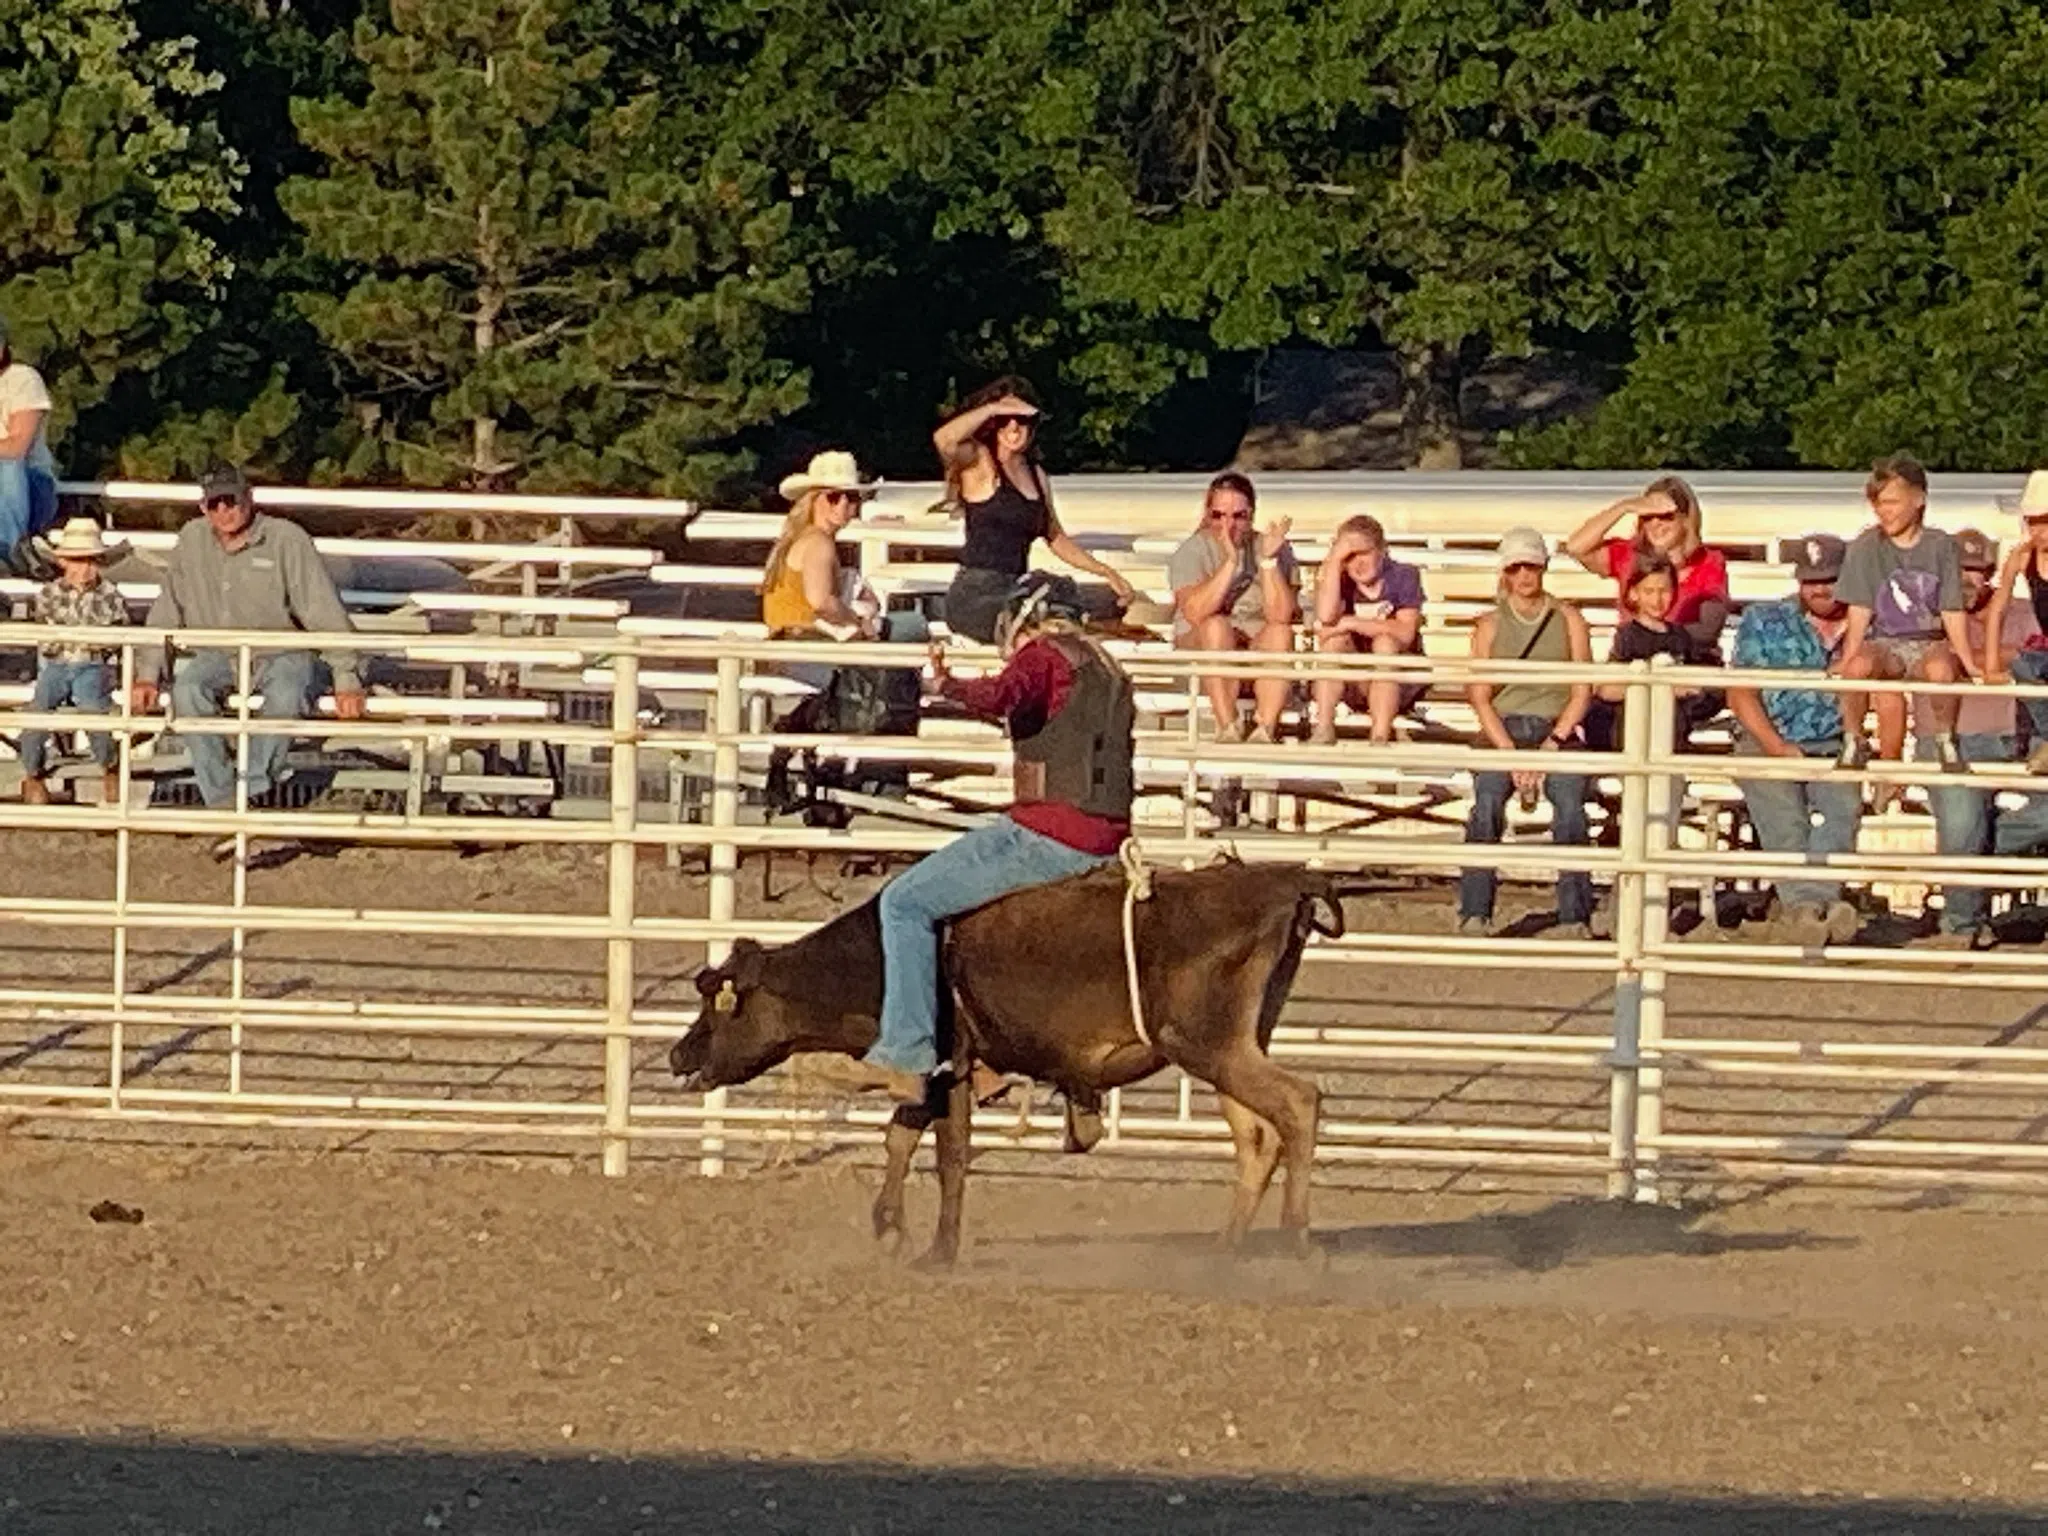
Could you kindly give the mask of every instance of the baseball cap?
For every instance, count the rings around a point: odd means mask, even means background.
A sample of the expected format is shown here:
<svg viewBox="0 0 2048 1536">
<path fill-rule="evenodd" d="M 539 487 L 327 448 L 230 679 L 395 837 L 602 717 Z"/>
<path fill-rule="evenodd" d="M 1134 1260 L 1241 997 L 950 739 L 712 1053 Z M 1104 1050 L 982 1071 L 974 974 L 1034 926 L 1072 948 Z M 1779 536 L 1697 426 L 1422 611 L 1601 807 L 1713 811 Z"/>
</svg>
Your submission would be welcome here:
<svg viewBox="0 0 2048 1536">
<path fill-rule="evenodd" d="M 1966 569 L 1989 570 L 1996 569 L 1997 563 L 1997 543 L 1978 530 L 1966 528 L 1954 536 L 1961 567 Z"/>
<path fill-rule="evenodd" d="M 1500 540 L 1497 551 L 1497 568 L 1503 571 L 1514 565 L 1529 564 L 1547 567 L 1549 560 L 1549 551 L 1543 536 L 1536 530 L 1526 527 L 1517 527 L 1506 532 Z"/>
<path fill-rule="evenodd" d="M 1824 533 L 1810 533 L 1781 546 L 1781 557 L 1794 565 L 1795 578 L 1800 582 L 1833 581 L 1839 577 L 1846 555 L 1846 544 L 1839 537 Z"/>
<path fill-rule="evenodd" d="M 231 499 L 246 501 L 250 498 L 250 487 L 246 475 L 238 466 L 220 464 L 208 469 L 201 482 L 201 505 L 204 506 L 218 500 Z"/>
</svg>

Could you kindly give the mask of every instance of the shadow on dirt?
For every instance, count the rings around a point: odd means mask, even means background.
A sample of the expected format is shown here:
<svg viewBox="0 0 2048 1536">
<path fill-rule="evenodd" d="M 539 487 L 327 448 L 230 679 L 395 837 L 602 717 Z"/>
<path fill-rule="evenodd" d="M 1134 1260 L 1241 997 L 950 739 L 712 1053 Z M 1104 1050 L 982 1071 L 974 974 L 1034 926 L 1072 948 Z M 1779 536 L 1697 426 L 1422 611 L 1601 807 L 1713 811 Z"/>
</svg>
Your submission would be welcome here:
<svg viewBox="0 0 2048 1536">
<path fill-rule="evenodd" d="M 1698 1224 L 1713 1213 L 1713 1207 L 1653 1205 L 1598 1199 L 1570 1199 L 1531 1212 L 1484 1214 L 1453 1221 L 1387 1224 L 1319 1232 L 1316 1240 L 1333 1256 L 1360 1254 L 1399 1257 L 1483 1259 L 1524 1271 L 1545 1271 L 1576 1263 L 1615 1258 L 1664 1257 L 1712 1258 L 1732 1253 L 1854 1247 L 1855 1239 L 1819 1236 L 1802 1230 L 1734 1233 L 1699 1229 Z"/>
<path fill-rule="evenodd" d="M 1537 1272 L 1606 1259 L 1650 1257 L 1714 1258 L 1725 1254 L 1854 1247 L 1855 1239 L 1817 1235 L 1803 1230 L 1767 1232 L 1722 1232 L 1698 1229 L 1716 1207 L 1653 1205 L 1589 1198 L 1563 1200 L 1534 1211 L 1484 1214 L 1442 1222 L 1399 1223 L 1317 1230 L 1314 1244 L 1332 1258 L 1363 1256 L 1476 1260 L 1520 1271 Z M 1176 1233 L 1115 1239 L 1121 1243 L 1190 1254 L 1217 1251 L 1214 1234 Z M 1252 1233 L 1241 1253 L 1246 1258 L 1282 1257 L 1294 1251 L 1282 1232 L 1268 1228 Z M 1100 1236 L 1060 1234 L 1002 1244 L 1005 1248 L 1082 1249 L 1104 1245 Z"/>
<path fill-rule="evenodd" d="M 451 1536 L 610 1536 L 615 1533 L 698 1530 L 729 1536 L 799 1532 L 932 1533 L 966 1536 L 1018 1531 L 1147 1536 L 1151 1533 L 1303 1533 L 1372 1531 L 1378 1536 L 1437 1536 L 1480 1530 L 1512 1536 L 1724 1536 L 1767 1531 L 1776 1536 L 1990 1536 L 2039 1530 L 2038 1515 L 1866 1502 L 1720 1500 L 1676 1495 L 1606 1496 L 1531 1488 L 1458 1489 L 1392 1484 L 1255 1485 L 1246 1481 L 726 1460 L 578 1460 L 395 1451 L 319 1450 L 18 1439 L 0 1442 L 0 1525 L 13 1536 L 104 1536 L 107 1532 L 216 1533 L 290 1532 L 297 1536 L 438 1531 Z"/>
</svg>

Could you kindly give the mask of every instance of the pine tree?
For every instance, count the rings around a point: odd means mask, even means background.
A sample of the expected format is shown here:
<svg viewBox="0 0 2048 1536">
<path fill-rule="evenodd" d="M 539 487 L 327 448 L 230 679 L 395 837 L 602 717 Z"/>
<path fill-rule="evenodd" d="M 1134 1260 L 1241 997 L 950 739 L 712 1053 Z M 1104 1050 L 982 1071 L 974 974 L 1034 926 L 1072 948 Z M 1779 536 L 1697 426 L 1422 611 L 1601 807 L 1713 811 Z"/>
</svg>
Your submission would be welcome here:
<svg viewBox="0 0 2048 1536">
<path fill-rule="evenodd" d="M 145 39 L 128 0 L 0 0 L 0 314 L 8 317 L 17 351 L 41 370 L 51 386 L 60 457 L 74 472 L 100 469 L 129 425 L 115 389 L 123 380 L 146 376 L 190 346 L 205 327 L 232 265 L 216 238 L 220 221 L 235 213 L 242 168 L 207 114 L 222 80 L 196 66 L 191 38 Z"/>
<path fill-rule="evenodd" d="M 628 488 L 699 494 L 744 464 L 732 436 L 790 411 L 804 398 L 804 377 L 766 350 L 767 321 L 804 304 L 808 282 L 787 241 L 788 211 L 769 196 L 766 174 L 696 126 L 711 109 L 691 84 L 616 51 L 616 18 L 605 0 L 392 0 L 388 27 L 359 22 L 353 48 L 368 77 L 367 95 L 295 102 L 293 118 L 327 172 L 286 182 L 279 199 L 339 280 L 301 303 L 345 371 L 352 442 L 323 473 L 433 485 Z M 689 18 L 669 12 L 671 34 L 687 34 Z"/>
</svg>

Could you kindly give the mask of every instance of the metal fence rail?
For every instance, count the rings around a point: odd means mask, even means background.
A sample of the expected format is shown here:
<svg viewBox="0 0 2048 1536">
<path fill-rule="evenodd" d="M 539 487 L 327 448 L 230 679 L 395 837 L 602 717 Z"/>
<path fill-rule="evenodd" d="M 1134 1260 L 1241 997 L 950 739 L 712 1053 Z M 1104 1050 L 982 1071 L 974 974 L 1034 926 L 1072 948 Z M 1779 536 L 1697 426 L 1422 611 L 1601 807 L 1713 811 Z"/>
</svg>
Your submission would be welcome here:
<svg viewBox="0 0 2048 1536">
<path fill-rule="evenodd" d="M 746 776 L 774 746 L 807 741 L 828 752 L 990 768 L 1008 760 L 998 737 L 800 738 L 749 728 L 744 706 L 753 669 L 795 659 L 915 665 L 903 647 L 602 637 L 525 640 L 77 631 L 0 625 L 0 649 L 64 637 L 116 648 L 124 684 L 142 646 L 232 649 L 242 682 L 233 716 L 173 721 L 121 711 L 104 719 L 7 710 L 0 729 L 106 727 L 119 739 L 122 788 L 136 781 L 151 739 L 166 729 L 227 733 L 245 758 L 252 738 L 281 733 L 392 743 L 537 742 L 595 754 L 608 772 L 609 800 L 583 819 L 351 810 L 254 811 L 148 807 L 126 793 L 107 806 L 0 805 L 0 827 L 90 834 L 115 852 L 104 894 L 0 896 L 0 921 L 21 934 L 77 935 L 98 969 L 0 989 L 0 1013 L 32 1048 L 0 1051 L 0 1106 L 33 1118 L 523 1139 L 599 1149 L 608 1172 L 623 1172 L 635 1145 L 682 1145 L 714 1173 L 734 1149 L 862 1138 L 885 1112 L 770 1088 L 685 1100 L 646 1061 L 694 1015 L 649 984 L 745 935 L 775 941 L 807 926 L 739 915 L 741 856 L 749 850 L 914 853 L 952 833 L 873 815 L 847 831 L 761 825 L 746 806 Z M 1567 849 L 1514 840 L 1470 856 L 1451 830 L 1218 829 L 1201 806 L 1204 791 L 1226 777 L 1305 804 L 1351 779 L 1525 767 L 1526 756 L 1458 745 L 1222 747 L 1196 739 L 1194 724 L 1140 735 L 1140 837 L 1156 862 L 1201 861 L 1219 852 L 1347 870 L 1435 875 L 1481 861 L 1515 877 L 1582 868 L 1610 886 L 1611 939 L 1464 938 L 1366 917 L 1344 939 L 1312 948 L 1309 969 L 1343 992 L 1328 1020 L 1285 1019 L 1275 1053 L 1335 1083 L 1319 1156 L 1328 1164 L 1537 1170 L 1602 1182 L 1612 1193 L 1655 1199 L 1678 1177 L 1734 1172 L 1920 1182 L 2035 1182 L 2048 1175 L 2048 1150 L 2031 1142 L 2031 1108 L 1918 1135 L 1910 1114 L 1883 1121 L 1859 1108 L 1874 1095 L 1975 1091 L 2032 1103 L 2048 1085 L 2048 1046 L 2028 1043 L 2033 1025 L 1965 1041 L 1916 1019 L 1921 1001 L 2039 990 L 2039 955 L 1683 942 L 1672 934 L 1673 889 L 1805 875 L 1821 864 L 1846 879 L 2034 889 L 2048 868 L 2032 858 L 1951 859 L 1882 848 L 1824 859 L 1685 846 L 1681 833 L 1686 787 L 1743 778 L 1812 777 L 1812 765 L 1680 755 L 1672 747 L 1677 687 L 1836 684 L 1800 675 L 1350 656 L 1207 657 L 1161 652 L 1133 660 L 1146 685 L 1194 691 L 1203 671 L 1348 677 L 1389 668 L 1462 680 L 1627 681 L 1622 750 L 1546 754 L 1543 766 L 1616 784 L 1613 845 Z M 252 717 L 253 665 L 263 652 L 310 647 L 465 660 L 514 674 L 524 665 L 601 669 L 610 686 L 601 724 L 525 718 L 296 723 Z M 252 847 L 281 837 L 317 844 L 587 849 L 603 863 L 582 910 L 438 908 L 394 888 L 383 902 L 280 903 L 251 896 Z M 552 946 L 573 976 L 574 998 L 404 994 L 377 973 L 325 995 L 270 995 L 251 983 L 251 939 L 274 934 L 374 942 L 373 962 L 401 964 L 409 945 L 470 940 Z M 1495 973 L 1602 987 L 1601 1012 L 1562 1029 L 1374 1022 L 1359 968 L 1476 980 Z M 1832 984 L 1885 989 L 1890 1015 L 1793 1031 L 1672 1028 L 1674 989 L 1762 983 L 1817 998 Z M 1149 1158 L 1223 1155 L 1225 1131 L 1186 1082 L 1163 1079 L 1114 1097 L 1105 1151 Z M 139 891 L 159 837 L 233 838 L 227 901 Z M 545 1070 L 510 1087 L 479 1067 L 479 1083 L 367 1075 L 368 1041 L 402 1042 L 407 1052 L 501 1051 Z M 175 935 L 224 935 L 227 986 L 164 991 L 137 984 L 136 948 Z M 701 912 L 641 911 L 640 849 L 700 850 L 707 894 Z M 706 722 L 683 729 L 644 716 L 641 671 L 681 667 L 708 671 L 716 686 Z M 1387 1084 L 1450 1075 L 1497 1077 L 1502 1100 L 1423 1114 Z M 642 800 L 642 770 L 676 759 L 710 785 L 695 820 Z M 1056 1149 L 1059 1122 L 1044 1106 L 988 1119 L 984 1140 L 1025 1153 Z M 1905 762 L 1844 775 L 1863 782 L 1930 783 L 1934 766 Z M 179 1075 L 138 1068 L 171 1031 L 183 1042 Z M 1748 1106 L 1764 1085 L 1813 1118 L 1797 1124 Z M 2016 768 L 1974 776 L 1985 789 L 2048 789 Z M 271 1053 L 288 1049 L 296 1077 L 272 1071 Z"/>
</svg>

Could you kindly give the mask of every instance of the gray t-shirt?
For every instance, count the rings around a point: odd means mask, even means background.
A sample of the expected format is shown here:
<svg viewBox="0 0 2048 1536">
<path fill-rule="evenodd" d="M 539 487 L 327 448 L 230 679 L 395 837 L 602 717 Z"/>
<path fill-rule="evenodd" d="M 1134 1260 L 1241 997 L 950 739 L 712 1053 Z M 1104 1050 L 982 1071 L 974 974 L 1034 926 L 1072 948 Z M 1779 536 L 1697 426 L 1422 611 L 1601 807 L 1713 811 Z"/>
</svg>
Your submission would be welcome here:
<svg viewBox="0 0 2048 1536">
<path fill-rule="evenodd" d="M 1943 633 L 1941 614 L 1964 610 L 1959 557 L 1953 537 L 1938 529 L 1924 528 L 1914 546 L 1902 550 L 1874 526 L 1850 543 L 1836 589 L 1841 602 L 1872 610 L 1871 634 L 1888 639 L 1935 639 Z"/>
<path fill-rule="evenodd" d="M 1187 538 L 1174 552 L 1167 565 L 1168 586 L 1175 592 L 1206 580 L 1232 558 L 1233 552 L 1220 541 L 1200 531 Z M 1254 628 L 1266 622 L 1263 593 L 1256 569 L 1256 534 L 1250 543 L 1234 551 L 1236 566 L 1222 610 L 1241 628 Z M 1290 544 L 1283 543 L 1274 561 L 1284 582 L 1292 588 L 1298 579 L 1298 566 Z M 1191 627 L 1177 610 L 1174 622 L 1175 635 L 1183 634 Z"/>
</svg>

